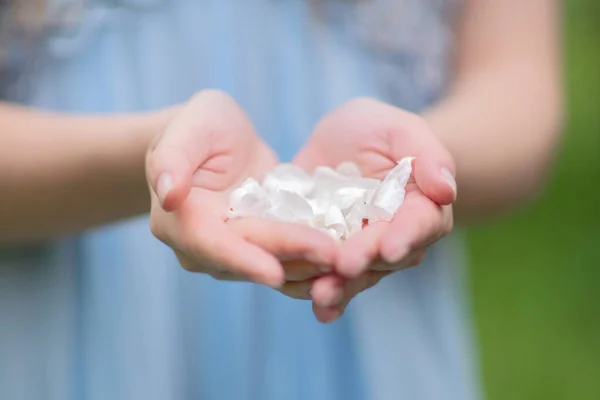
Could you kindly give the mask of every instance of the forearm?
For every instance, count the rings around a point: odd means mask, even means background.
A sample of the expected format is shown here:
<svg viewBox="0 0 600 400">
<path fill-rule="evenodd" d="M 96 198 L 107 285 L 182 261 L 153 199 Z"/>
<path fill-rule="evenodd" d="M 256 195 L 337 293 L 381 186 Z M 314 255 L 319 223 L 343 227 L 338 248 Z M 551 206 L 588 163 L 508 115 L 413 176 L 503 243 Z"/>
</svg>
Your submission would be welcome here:
<svg viewBox="0 0 600 400">
<path fill-rule="evenodd" d="M 536 194 L 548 169 L 560 134 L 562 114 L 561 72 L 561 16 L 560 3 L 556 0 L 466 0 L 459 27 L 456 32 L 457 46 L 454 82 L 447 97 L 433 109 L 424 114 L 433 131 L 440 137 L 454 156 L 457 166 L 458 196 L 455 212 L 460 222 L 490 216 L 526 201 Z"/>
<path fill-rule="evenodd" d="M 455 212 L 459 222 L 466 222 L 496 214 L 526 201 L 536 194 L 549 168 L 559 136 L 562 111 L 558 83 L 553 75 L 541 76 L 539 70 L 525 66 L 513 65 L 503 70 L 499 67 L 494 73 L 473 76 L 457 84 L 449 96 L 436 107 L 424 114 L 431 128 L 441 139 L 453 155 L 457 166 L 457 179 L 459 191 Z"/>
<path fill-rule="evenodd" d="M 146 149 L 154 136 L 168 120 L 168 112 L 154 114 L 104 117 L 96 116 L 71 116 L 35 111 L 0 103 L 0 167 L 3 172 L 0 176 L 0 243 L 40 239 L 70 233 L 143 213 L 149 209 L 149 200 L 144 171 L 144 158 Z"/>
</svg>

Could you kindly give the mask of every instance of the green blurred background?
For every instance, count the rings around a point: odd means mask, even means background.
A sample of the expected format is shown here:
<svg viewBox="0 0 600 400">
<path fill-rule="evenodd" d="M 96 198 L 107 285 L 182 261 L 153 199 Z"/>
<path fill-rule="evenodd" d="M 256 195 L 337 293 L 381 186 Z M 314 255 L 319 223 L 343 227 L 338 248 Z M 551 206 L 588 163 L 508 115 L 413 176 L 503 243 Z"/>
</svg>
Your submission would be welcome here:
<svg viewBox="0 0 600 400">
<path fill-rule="evenodd" d="M 537 203 L 510 218 L 470 230 L 471 284 L 482 362 L 484 384 L 489 400 L 589 400 L 600 400 L 600 46 L 600 2 L 596 0 L 566 0 L 565 5 L 565 55 L 568 120 L 563 143 L 555 171 L 546 193 Z"/>
</svg>

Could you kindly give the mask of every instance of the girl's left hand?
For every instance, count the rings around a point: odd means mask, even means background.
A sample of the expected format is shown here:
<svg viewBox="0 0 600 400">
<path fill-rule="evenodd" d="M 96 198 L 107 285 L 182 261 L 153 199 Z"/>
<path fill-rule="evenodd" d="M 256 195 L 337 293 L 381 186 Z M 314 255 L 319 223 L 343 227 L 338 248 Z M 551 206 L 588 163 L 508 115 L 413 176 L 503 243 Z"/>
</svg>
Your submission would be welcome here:
<svg viewBox="0 0 600 400">
<path fill-rule="evenodd" d="M 381 179 L 404 157 L 414 156 L 412 179 L 407 186 L 405 200 L 391 222 L 379 222 L 366 227 L 363 231 L 341 244 L 336 264 L 336 273 L 319 278 L 314 282 L 311 293 L 315 315 L 321 322 L 331 322 L 341 315 L 352 298 L 360 292 L 377 284 L 382 278 L 395 271 L 419 264 L 422 260 L 428 247 L 451 231 L 453 225 L 452 204 L 456 199 L 455 166 L 452 156 L 429 129 L 424 119 L 416 115 L 373 99 L 357 99 L 346 104 L 323 119 L 317 126 L 310 140 L 295 158 L 294 163 L 309 171 L 321 165 L 335 166 L 344 161 L 353 161 L 358 165 L 364 176 Z"/>
</svg>

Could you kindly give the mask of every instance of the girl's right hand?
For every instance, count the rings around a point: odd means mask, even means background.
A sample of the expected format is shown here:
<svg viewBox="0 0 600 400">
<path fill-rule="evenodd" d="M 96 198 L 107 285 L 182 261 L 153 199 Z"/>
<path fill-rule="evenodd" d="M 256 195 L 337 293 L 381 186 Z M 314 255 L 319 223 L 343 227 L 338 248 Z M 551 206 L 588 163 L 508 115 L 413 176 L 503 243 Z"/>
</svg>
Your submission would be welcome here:
<svg viewBox="0 0 600 400">
<path fill-rule="evenodd" d="M 150 221 L 153 234 L 173 249 L 182 266 L 188 271 L 206 273 L 220 280 L 244 280 L 268 285 L 294 298 L 309 299 L 312 282 L 315 278 L 331 270 L 335 262 L 337 250 L 335 241 L 326 234 L 302 225 L 255 219 L 227 221 L 229 193 L 248 177 L 259 179 L 279 162 L 274 153 L 258 136 L 247 116 L 231 97 L 218 91 L 203 91 L 196 95 L 178 111 L 164 132 L 157 137 L 147 154 L 146 167 L 152 202 Z"/>
</svg>

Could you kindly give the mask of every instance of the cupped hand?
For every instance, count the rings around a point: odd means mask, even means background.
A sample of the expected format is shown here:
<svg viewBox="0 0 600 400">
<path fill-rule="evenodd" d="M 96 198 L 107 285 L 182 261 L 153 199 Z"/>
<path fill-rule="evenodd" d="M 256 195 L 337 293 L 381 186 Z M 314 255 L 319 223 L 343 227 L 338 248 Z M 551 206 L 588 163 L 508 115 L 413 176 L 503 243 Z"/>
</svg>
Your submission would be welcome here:
<svg viewBox="0 0 600 400">
<path fill-rule="evenodd" d="M 229 193 L 248 177 L 260 180 L 266 172 L 277 164 L 277 158 L 256 133 L 247 116 L 231 97 L 218 91 L 203 91 L 196 95 L 186 104 L 179 109 L 165 131 L 157 137 L 147 153 L 146 166 L 152 204 L 150 217 L 151 229 L 154 235 L 173 249 L 183 267 L 190 271 L 209 274 L 218 280 L 243 280 L 269 285 L 294 298 L 308 298 L 313 278 L 331 270 L 337 253 L 335 242 L 325 234 L 305 226 L 258 219 L 227 220 Z"/>
<path fill-rule="evenodd" d="M 430 130 L 423 118 L 393 106 L 371 99 L 356 99 L 344 105 L 323 119 L 317 126 L 308 142 L 295 158 L 294 163 L 310 172 L 319 165 L 335 166 L 344 161 L 356 162 L 364 176 L 381 179 L 404 157 L 413 156 L 413 175 L 406 188 L 404 203 L 390 222 L 378 222 L 370 225 L 340 245 L 335 273 L 316 279 L 312 291 L 314 313 L 320 321 L 327 322 L 338 319 L 353 296 L 377 283 L 391 272 L 419 264 L 422 260 L 428 247 L 452 230 L 452 204 L 456 197 L 455 168 L 452 156 Z"/>
</svg>

